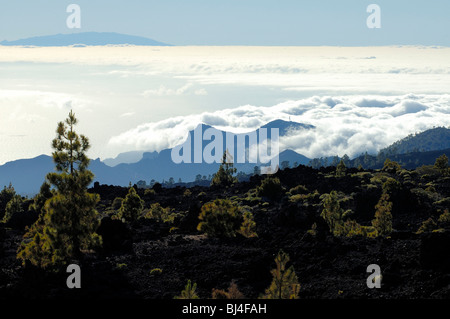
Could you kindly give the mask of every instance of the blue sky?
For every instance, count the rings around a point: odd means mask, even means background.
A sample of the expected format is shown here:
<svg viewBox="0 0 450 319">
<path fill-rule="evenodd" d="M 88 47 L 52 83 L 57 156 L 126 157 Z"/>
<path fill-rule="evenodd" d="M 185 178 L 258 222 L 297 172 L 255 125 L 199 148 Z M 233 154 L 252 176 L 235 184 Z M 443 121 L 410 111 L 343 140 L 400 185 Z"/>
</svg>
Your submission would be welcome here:
<svg viewBox="0 0 450 319">
<path fill-rule="evenodd" d="M 34 36 L 62 33 L 95 31 L 100 32 L 115 32 L 142 36 L 177 45 L 327 45 L 350 46 L 393 45 L 450 45 L 450 1 L 446 0 L 425 1 L 421 0 L 366 0 L 322 0 L 312 1 L 290 0 L 229 0 L 225 1 L 197 0 L 177 0 L 155 1 L 131 0 L 126 1 L 110 0 L 77 0 L 5 1 L 1 0 L 0 5 L 0 40 L 12 40 Z M 81 6 L 82 29 L 76 31 L 66 28 L 67 6 L 73 3 Z M 381 29 L 368 29 L 366 25 L 368 14 L 365 9 L 373 2 L 381 7 Z"/>
</svg>

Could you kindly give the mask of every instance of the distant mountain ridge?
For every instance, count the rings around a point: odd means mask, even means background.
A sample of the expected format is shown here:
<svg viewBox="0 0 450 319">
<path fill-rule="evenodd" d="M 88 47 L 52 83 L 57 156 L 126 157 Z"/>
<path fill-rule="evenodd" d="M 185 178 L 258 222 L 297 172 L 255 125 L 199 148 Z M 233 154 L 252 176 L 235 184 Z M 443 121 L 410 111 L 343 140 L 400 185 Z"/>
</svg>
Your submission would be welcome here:
<svg viewBox="0 0 450 319">
<path fill-rule="evenodd" d="M 89 168 L 95 175 L 94 182 L 97 181 L 102 184 L 126 186 L 130 183 L 134 184 L 142 180 L 148 183 L 152 180 L 158 181 L 167 180 L 172 176 L 177 182 L 180 177 L 184 183 L 194 181 L 197 175 L 208 176 L 217 172 L 220 163 L 185 163 L 175 164 L 172 159 L 172 149 L 165 149 L 159 152 L 129 152 L 120 154 L 109 162 L 116 165 L 110 167 L 99 159 L 91 160 Z M 38 192 L 40 186 L 44 181 L 47 173 L 54 171 L 54 165 L 51 156 L 42 155 L 34 158 L 12 161 L 0 166 L 0 187 L 11 183 L 18 193 L 25 195 L 32 195 Z M 280 128 L 280 136 L 292 129 L 311 129 L 315 127 L 306 124 L 284 121 L 269 122 L 261 128 Z M 291 150 L 287 150 L 279 154 L 279 164 L 286 160 L 291 166 L 295 163 L 306 165 L 310 159 Z M 234 164 L 238 172 L 252 173 L 255 166 L 260 166 L 262 162 L 252 163 L 247 162 Z M 201 123 L 196 129 L 203 134 L 208 129 L 213 127 Z M 214 129 L 216 134 L 222 135 L 225 140 L 227 132 Z M 202 151 L 212 141 L 202 140 Z M 130 156 L 132 161 L 139 159 L 132 163 L 118 163 L 117 160 L 130 160 Z M 220 157 L 225 150 L 226 142 L 218 150 Z M 258 138 L 261 127 L 253 131 Z M 187 151 L 193 152 L 193 142 Z M 195 130 L 190 131 L 190 137 L 194 135 Z M 235 145 L 234 154 L 237 154 L 237 145 Z M 253 132 L 234 135 L 247 135 Z M 271 137 L 269 129 L 266 136 Z"/>
<path fill-rule="evenodd" d="M 0 42 L 0 45 L 7 46 L 28 46 L 49 47 L 56 46 L 54 47 L 65 46 L 93 46 L 116 45 L 127 45 L 150 46 L 170 46 L 172 45 L 160 42 L 147 38 L 138 36 L 128 35 L 111 32 L 79 32 L 81 33 L 63 34 L 59 34 L 53 35 L 32 37 L 28 38 L 11 41 L 4 41 Z"/>
<path fill-rule="evenodd" d="M 117 157 L 104 159 L 103 162 L 107 165 L 113 167 L 123 163 L 135 163 L 139 161 L 143 158 L 143 154 L 147 152 L 145 151 L 130 151 L 128 152 L 121 153 L 116 156 Z M 157 152 L 153 152 L 156 153 L 157 156 Z"/>
<path fill-rule="evenodd" d="M 182 182 L 193 182 L 197 175 L 206 176 L 212 175 L 218 170 L 220 163 L 187 163 L 175 164 L 172 159 L 172 149 L 168 148 L 159 152 L 130 152 L 119 154 L 115 159 L 111 159 L 115 165 L 109 166 L 99 159 L 91 160 L 89 168 L 95 175 L 94 183 L 96 180 L 101 184 L 125 186 L 142 181 L 149 183 L 153 180 L 161 182 L 173 177 L 176 183 L 181 177 Z M 16 191 L 23 195 L 33 195 L 39 191 L 39 187 L 43 182 L 47 173 L 54 171 L 54 164 L 51 156 L 41 155 L 31 159 L 22 159 L 10 162 L 0 166 L 0 187 L 6 186 L 11 182 Z M 373 169 L 381 168 L 386 158 L 399 162 L 404 168 L 412 169 L 422 165 L 432 165 L 438 156 L 445 154 L 450 158 L 450 147 L 446 149 L 432 150 L 424 152 L 410 152 L 403 154 L 386 154 L 381 152 L 377 155 L 364 154 L 353 159 L 344 156 L 347 167 L 357 167 L 361 165 L 365 168 Z M 312 160 L 289 149 L 279 153 L 278 159 L 280 167 L 287 161 L 292 168 L 294 163 L 316 167 L 334 165 L 341 159 L 336 156 Z M 436 128 L 403 139 L 392 145 L 400 145 L 402 141 L 408 141 L 408 147 L 413 147 L 412 141 L 417 140 L 418 146 L 420 141 L 425 141 L 430 138 L 443 138 L 443 141 L 435 141 L 432 147 L 440 147 L 448 143 L 448 129 Z M 266 124 L 254 131 L 248 133 L 234 134 L 243 136 L 259 132 L 263 128 L 279 128 L 280 136 L 288 134 L 293 130 L 300 129 L 314 129 L 314 126 L 300 123 L 278 120 Z M 238 163 L 234 162 L 238 172 L 253 173 L 254 166 L 260 166 L 262 162 L 252 163 Z M 196 130 L 202 134 L 208 129 L 213 127 L 201 123 Z M 202 139 L 202 150 L 213 141 Z M 227 132 L 214 129 L 217 134 L 222 135 L 225 141 Z M 221 155 L 225 150 L 225 142 L 222 147 L 217 150 Z M 130 160 L 134 163 L 119 163 L 120 160 Z M 193 144 L 185 150 L 193 153 Z M 195 130 L 191 130 L 190 137 L 194 134 Z M 236 156 L 236 148 L 233 151 Z"/>
</svg>

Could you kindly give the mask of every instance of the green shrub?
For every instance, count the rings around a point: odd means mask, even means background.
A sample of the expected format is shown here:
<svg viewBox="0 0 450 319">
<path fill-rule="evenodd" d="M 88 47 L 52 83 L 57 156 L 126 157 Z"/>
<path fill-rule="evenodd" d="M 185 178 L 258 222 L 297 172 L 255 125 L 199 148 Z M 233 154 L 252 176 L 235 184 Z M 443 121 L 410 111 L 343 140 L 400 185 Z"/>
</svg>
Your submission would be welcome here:
<svg viewBox="0 0 450 319">
<path fill-rule="evenodd" d="M 36 212 L 40 213 L 44 213 L 44 210 L 45 202 L 53 196 L 52 190 L 51 189 L 51 185 L 46 181 L 41 185 L 39 193 L 34 197 L 33 202 L 29 207 L 29 210 L 33 210 Z"/>
<path fill-rule="evenodd" d="M 393 174 L 394 174 L 401 171 L 401 167 L 397 162 L 393 161 L 392 161 L 388 158 L 387 158 L 384 163 L 382 170 L 383 171 Z"/>
<path fill-rule="evenodd" d="M 292 196 L 290 195 L 304 194 L 308 194 L 309 192 L 307 188 L 303 185 L 298 185 L 292 188 L 291 188 L 287 194 L 287 195 Z"/>
<path fill-rule="evenodd" d="M 420 176 L 423 179 L 427 180 L 432 178 L 435 179 L 441 176 L 442 174 L 440 170 L 435 167 L 431 165 L 423 165 L 421 166 L 416 168 L 415 171 L 419 177 Z"/>
<path fill-rule="evenodd" d="M 299 202 L 300 201 L 307 202 L 312 201 L 316 201 L 320 200 L 320 195 L 318 191 L 316 189 L 314 192 L 306 194 L 296 194 L 289 197 L 289 201 L 295 203 Z"/>
<path fill-rule="evenodd" d="M 336 191 L 333 191 L 329 194 L 325 194 L 321 196 L 322 200 L 322 204 L 323 208 L 320 216 L 326 221 L 329 227 L 331 233 L 335 236 L 347 236 L 349 237 L 362 234 L 361 226 L 355 221 L 347 218 L 354 213 L 352 210 L 348 210 L 344 211 L 340 206 L 340 203 L 338 199 L 338 195 Z"/>
<path fill-rule="evenodd" d="M 183 197 L 190 197 L 192 194 L 192 192 L 188 189 L 186 189 L 183 194 Z"/>
<path fill-rule="evenodd" d="M 239 233 L 246 237 L 253 237 L 257 236 L 255 230 L 255 223 L 253 220 L 253 216 L 247 207 L 242 207 L 228 199 L 217 199 L 203 205 L 200 212 L 199 217 L 200 222 L 197 227 L 198 230 L 203 232 L 210 236 L 219 237 L 234 237 Z"/>
<path fill-rule="evenodd" d="M 140 216 L 144 206 L 144 202 L 139 196 L 134 188 L 135 187 L 130 187 L 128 193 L 123 201 L 121 206 L 119 210 L 118 217 L 126 222 L 131 222 L 137 220 L 139 216 Z"/>
<path fill-rule="evenodd" d="M 364 235 L 362 226 L 354 220 L 348 220 L 344 222 L 343 229 L 343 235 L 344 233 L 346 237 L 360 236 L 362 236 Z"/>
<path fill-rule="evenodd" d="M 247 238 L 257 237 L 257 234 L 255 230 L 256 226 L 256 223 L 254 222 L 252 213 L 249 211 L 244 211 L 243 216 L 243 220 L 240 228 L 239 231 L 240 234 Z"/>
<path fill-rule="evenodd" d="M 111 208 L 114 210 L 118 211 L 122 205 L 123 199 L 124 198 L 118 197 L 114 199 L 111 205 Z"/>
<path fill-rule="evenodd" d="M 450 197 L 445 197 L 447 198 L 444 198 L 440 200 L 434 202 L 433 205 L 435 206 L 446 207 L 450 207 Z"/>
<path fill-rule="evenodd" d="M 2 222 L 5 223 L 9 222 L 12 217 L 17 214 L 23 213 L 24 212 L 23 205 L 24 201 L 20 195 L 14 195 L 12 199 L 7 203 L 4 216 Z"/>
<path fill-rule="evenodd" d="M 261 197 L 265 197 L 273 200 L 278 199 L 280 198 L 283 192 L 283 189 L 279 178 L 269 175 L 261 181 L 261 185 L 257 187 L 257 196 Z"/>
<path fill-rule="evenodd" d="M 212 292 L 212 299 L 243 299 L 245 298 L 243 294 L 239 291 L 237 284 L 233 281 L 230 285 L 227 291 L 219 289 L 213 289 Z"/>
<path fill-rule="evenodd" d="M 449 209 L 445 209 L 444 212 L 439 217 L 438 221 L 441 226 L 445 228 L 446 228 L 450 227 L 450 214 Z"/>
<path fill-rule="evenodd" d="M 5 210 L 8 203 L 16 194 L 15 190 L 12 185 L 11 182 L 7 188 L 6 185 L 0 193 L 0 219 L 1 221 L 4 217 Z"/>
<path fill-rule="evenodd" d="M 430 217 L 426 220 L 422 222 L 422 224 L 417 231 L 416 234 L 426 233 L 427 232 L 431 232 L 436 229 L 438 228 L 438 226 L 434 219 Z"/>
<path fill-rule="evenodd" d="M 243 203 L 247 204 L 245 205 L 249 205 L 253 206 L 258 205 L 261 201 L 261 197 L 259 197 L 258 198 L 256 189 L 251 189 L 246 193 L 246 197 L 242 199 Z"/>
<path fill-rule="evenodd" d="M 199 299 L 198 295 L 196 293 L 197 283 L 191 284 L 191 280 L 188 280 L 184 290 L 183 289 L 180 296 L 173 297 L 175 298 L 173 299 Z"/>
<path fill-rule="evenodd" d="M 380 185 L 381 186 L 390 178 L 388 174 L 383 172 L 378 172 L 377 174 L 376 172 L 370 180 L 370 184 L 376 185 Z"/>
<path fill-rule="evenodd" d="M 154 219 L 161 222 L 168 223 L 173 223 L 175 218 L 179 215 L 175 213 L 174 213 L 172 209 L 169 207 L 163 208 L 159 203 L 155 203 L 151 205 L 149 210 L 147 210 L 146 215 L 145 213 L 144 218 L 150 219 Z"/>
<path fill-rule="evenodd" d="M 401 183 L 396 180 L 392 178 L 387 178 L 387 179 L 383 184 L 382 189 L 383 191 L 391 196 L 394 194 L 397 194 L 401 189 L 402 188 Z"/>
<path fill-rule="evenodd" d="M 388 236 L 392 231 L 392 216 L 391 212 L 392 208 L 392 202 L 389 201 L 390 197 L 387 193 L 383 193 L 380 199 L 375 207 L 376 211 L 375 214 L 375 218 L 372 222 L 372 225 L 375 229 L 378 236 Z"/>
</svg>

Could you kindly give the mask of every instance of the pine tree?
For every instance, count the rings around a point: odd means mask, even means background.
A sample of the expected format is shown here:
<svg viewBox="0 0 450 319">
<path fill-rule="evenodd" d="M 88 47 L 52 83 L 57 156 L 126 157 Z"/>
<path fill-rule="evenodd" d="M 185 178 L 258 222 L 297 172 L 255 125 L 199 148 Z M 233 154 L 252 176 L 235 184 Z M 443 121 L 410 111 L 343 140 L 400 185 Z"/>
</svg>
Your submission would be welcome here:
<svg viewBox="0 0 450 319">
<path fill-rule="evenodd" d="M 228 151 L 229 150 L 226 150 L 223 155 L 222 159 L 221 164 L 218 170 L 214 175 L 214 176 L 211 182 L 211 185 L 215 185 L 228 187 L 237 182 L 237 178 L 232 175 L 236 173 L 237 169 L 233 167 L 233 163 L 232 158 Z"/>
<path fill-rule="evenodd" d="M 375 229 L 378 236 L 388 236 L 392 231 L 392 216 L 391 212 L 392 208 L 392 202 L 389 201 L 390 197 L 387 193 L 383 193 L 380 199 L 375 207 L 376 211 L 375 214 L 375 218 L 372 222 L 372 225 Z"/>
<path fill-rule="evenodd" d="M 346 166 L 344 162 L 344 160 L 341 160 L 337 166 L 336 169 L 336 177 L 341 177 L 345 176 L 346 172 Z"/>
<path fill-rule="evenodd" d="M 256 226 L 256 224 L 253 218 L 253 214 L 249 211 L 244 211 L 243 215 L 243 219 L 239 232 L 242 235 L 247 238 L 258 237 L 258 236 L 255 230 Z"/>
<path fill-rule="evenodd" d="M 5 214 L 2 221 L 4 223 L 8 223 L 14 215 L 21 213 L 24 211 L 22 205 L 23 207 L 23 200 L 21 196 L 19 195 L 14 195 L 14 197 L 7 203 L 5 211 Z"/>
<path fill-rule="evenodd" d="M 265 294 L 262 298 L 265 299 L 298 299 L 298 293 L 300 289 L 300 284 L 298 283 L 298 279 L 293 266 L 286 268 L 286 266 L 290 259 L 288 255 L 284 251 L 280 250 L 275 258 L 276 268 L 271 271 L 273 278 L 271 285 L 266 289 Z"/>
<path fill-rule="evenodd" d="M 435 168 L 440 170 L 443 173 L 441 174 L 446 174 L 448 171 L 448 157 L 444 154 L 443 154 L 436 159 L 434 166 Z"/>
<path fill-rule="evenodd" d="M 45 204 L 45 202 L 53 196 L 53 194 L 51 190 L 51 185 L 46 181 L 41 185 L 39 193 L 35 196 L 32 204 L 30 204 L 29 209 L 39 213 L 43 212 Z"/>
<path fill-rule="evenodd" d="M 0 193 L 0 220 L 4 218 L 5 210 L 8 203 L 16 194 L 15 190 L 12 185 L 11 182 L 7 188 L 6 185 Z"/>
<path fill-rule="evenodd" d="M 118 217 L 123 220 L 127 222 L 132 222 L 138 219 L 142 212 L 144 206 L 144 202 L 136 192 L 135 188 L 130 186 L 128 193 L 123 201 L 119 211 Z"/>
<path fill-rule="evenodd" d="M 333 191 L 329 194 L 325 194 L 322 201 L 323 205 L 323 209 L 320 215 L 327 223 L 329 227 L 330 232 L 337 236 L 341 235 L 343 231 L 343 216 L 344 212 L 339 203 L 336 191 Z"/>
<path fill-rule="evenodd" d="M 73 130 L 78 121 L 71 110 L 68 117 L 64 122 L 59 122 L 56 131 L 57 135 L 52 144 L 54 149 L 53 158 L 56 168 L 56 172 L 50 173 L 46 176 L 47 181 L 55 187 L 54 195 L 45 202 L 44 211 L 42 216 L 24 237 L 24 241 L 18 251 L 18 258 L 40 267 L 57 267 L 65 264 L 74 258 L 78 259 L 82 257 L 82 251 L 98 247 L 101 243 L 101 237 L 95 233 L 99 223 L 95 207 L 99 199 L 99 195 L 86 192 L 93 179 L 93 173 L 87 169 L 89 162 L 86 152 L 90 146 L 88 138 L 83 135 L 79 135 Z"/>
</svg>

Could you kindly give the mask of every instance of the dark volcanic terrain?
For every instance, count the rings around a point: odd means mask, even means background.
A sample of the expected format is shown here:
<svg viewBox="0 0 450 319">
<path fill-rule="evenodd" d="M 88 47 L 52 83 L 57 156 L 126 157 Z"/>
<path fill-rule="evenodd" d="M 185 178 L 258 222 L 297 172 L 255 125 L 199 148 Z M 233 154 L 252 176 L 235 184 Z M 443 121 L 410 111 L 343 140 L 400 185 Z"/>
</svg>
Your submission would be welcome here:
<svg viewBox="0 0 450 319">
<path fill-rule="evenodd" d="M 246 298 L 258 298 L 270 284 L 272 277 L 270 272 L 275 266 L 274 258 L 281 248 L 288 253 L 301 285 L 299 295 L 301 299 L 401 299 L 450 298 L 450 234 L 447 228 L 415 234 L 424 221 L 431 217 L 437 219 L 447 206 L 450 195 L 449 177 L 443 176 L 431 168 L 390 172 L 381 170 L 371 171 L 348 169 L 345 176 L 336 178 L 334 166 L 317 170 L 303 166 L 282 170 L 276 174 L 283 188 L 282 195 L 277 199 L 258 198 L 253 191 L 265 176 L 253 176 L 249 182 L 242 182 L 228 188 L 195 186 L 189 189 L 179 187 L 169 188 L 138 189 L 138 193 L 145 202 L 145 210 L 154 202 L 171 209 L 178 214 L 172 223 L 142 218 L 130 225 L 111 218 L 115 213 L 112 207 L 115 197 L 126 197 L 127 188 L 96 184 L 90 191 L 99 194 L 101 199 L 97 209 L 103 217 L 98 233 L 103 237 L 103 250 L 96 252 L 88 252 L 80 262 L 82 274 L 82 289 L 69 290 L 66 286 L 67 273 L 54 274 L 22 265 L 16 258 L 16 252 L 24 233 L 24 226 L 36 219 L 37 214 L 29 211 L 6 225 L 0 224 L 0 298 L 116 298 L 171 299 L 180 294 L 188 279 L 198 284 L 197 292 L 200 298 L 211 298 L 212 288 L 226 289 L 233 280 Z M 352 218 L 362 225 L 369 226 L 374 217 L 375 207 L 381 195 L 383 182 L 389 178 L 395 179 L 401 185 L 391 193 L 394 232 L 390 236 L 371 238 L 359 235 L 351 237 L 334 237 L 320 215 L 322 209 L 320 194 L 339 191 L 342 207 L 353 211 Z M 240 205 L 249 207 L 254 217 L 258 237 L 246 238 L 240 235 L 233 238 L 220 238 L 208 237 L 197 230 L 198 216 L 202 205 L 217 198 L 229 198 Z M 365 282 L 370 273 L 365 270 L 370 264 L 379 264 L 383 276 L 381 289 L 369 289 Z M 289 190 L 303 184 L 310 196 L 296 197 Z M 308 232 L 315 222 L 317 233 Z M 158 267 L 161 271 L 149 273 Z"/>
</svg>

